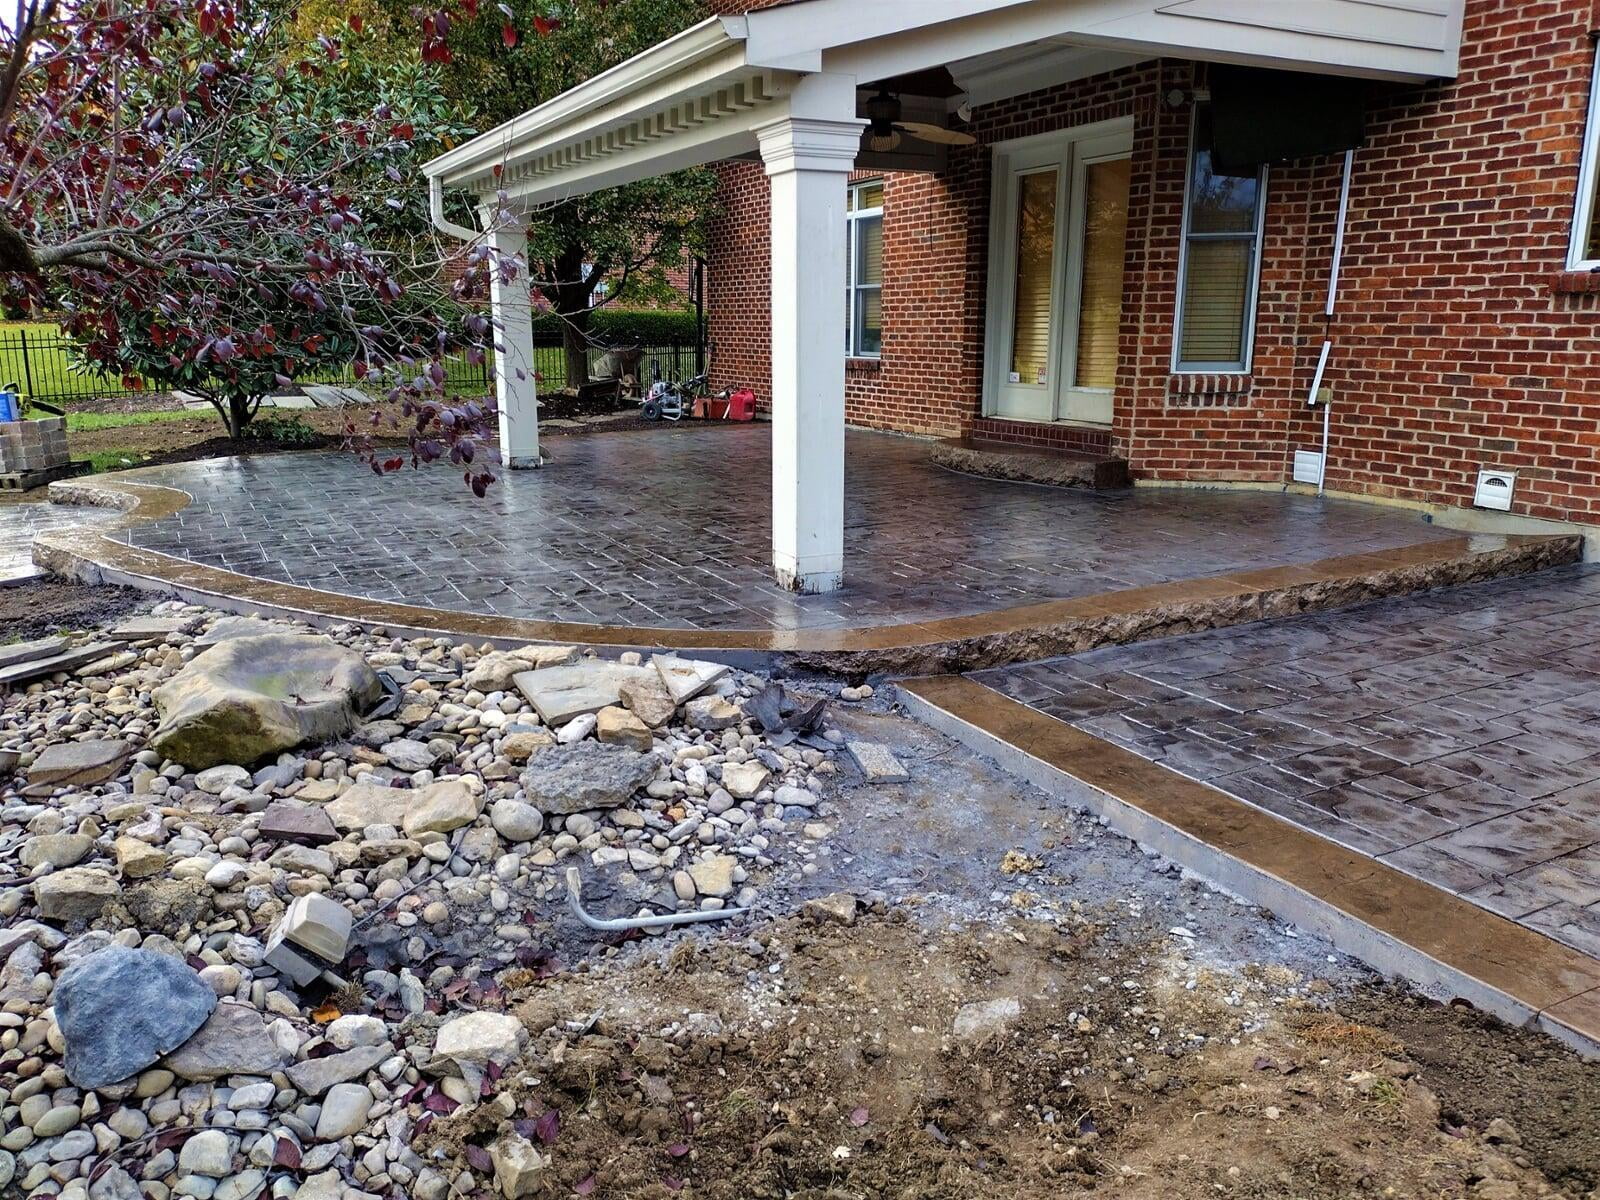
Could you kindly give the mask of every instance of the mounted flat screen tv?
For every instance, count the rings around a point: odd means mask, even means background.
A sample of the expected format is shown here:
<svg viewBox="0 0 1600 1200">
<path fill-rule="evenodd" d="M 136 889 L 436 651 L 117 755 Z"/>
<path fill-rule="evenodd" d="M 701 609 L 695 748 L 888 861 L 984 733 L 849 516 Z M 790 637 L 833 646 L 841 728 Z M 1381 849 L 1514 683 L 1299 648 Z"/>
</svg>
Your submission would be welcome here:
<svg viewBox="0 0 1600 1200">
<path fill-rule="evenodd" d="M 1367 83 L 1362 80 L 1218 64 L 1210 68 L 1210 88 L 1214 162 L 1220 173 L 1253 177 L 1262 164 L 1340 153 L 1364 145 L 1364 124 Z"/>
</svg>

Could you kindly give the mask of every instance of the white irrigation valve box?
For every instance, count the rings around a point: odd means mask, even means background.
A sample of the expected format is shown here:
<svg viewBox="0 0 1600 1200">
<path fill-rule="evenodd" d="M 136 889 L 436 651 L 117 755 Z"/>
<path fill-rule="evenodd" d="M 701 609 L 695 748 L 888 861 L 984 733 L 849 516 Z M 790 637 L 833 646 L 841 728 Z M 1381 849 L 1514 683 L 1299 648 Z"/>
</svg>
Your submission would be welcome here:
<svg viewBox="0 0 1600 1200">
<path fill-rule="evenodd" d="M 1474 502 L 1474 506 L 1486 509 L 1502 511 L 1510 511 L 1517 472 L 1488 469 L 1479 472 Z"/>
<path fill-rule="evenodd" d="M 309 983 L 325 971 L 335 969 L 344 960 L 352 927 L 352 917 L 344 906 L 318 893 L 311 893 L 293 900 L 271 935 L 266 946 L 265 960 L 300 986 Z"/>
</svg>

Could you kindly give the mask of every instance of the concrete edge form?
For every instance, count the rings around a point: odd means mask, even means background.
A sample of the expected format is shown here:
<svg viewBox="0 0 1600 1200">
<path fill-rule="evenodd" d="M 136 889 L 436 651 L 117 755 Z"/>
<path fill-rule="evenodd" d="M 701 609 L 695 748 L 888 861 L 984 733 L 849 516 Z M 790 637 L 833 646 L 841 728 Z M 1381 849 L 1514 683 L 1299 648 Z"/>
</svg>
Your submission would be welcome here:
<svg viewBox="0 0 1600 1200">
<path fill-rule="evenodd" d="M 899 692 L 911 714 L 1052 795 L 1103 818 L 1117 830 L 1232 893 L 1332 942 L 1336 947 L 1386 975 L 1398 975 L 1431 995 L 1462 999 L 1515 1025 L 1542 1029 L 1591 1059 L 1600 1058 L 1600 962 L 1449 893 L 1037 711 L 970 679 L 950 676 L 898 681 Z"/>
</svg>

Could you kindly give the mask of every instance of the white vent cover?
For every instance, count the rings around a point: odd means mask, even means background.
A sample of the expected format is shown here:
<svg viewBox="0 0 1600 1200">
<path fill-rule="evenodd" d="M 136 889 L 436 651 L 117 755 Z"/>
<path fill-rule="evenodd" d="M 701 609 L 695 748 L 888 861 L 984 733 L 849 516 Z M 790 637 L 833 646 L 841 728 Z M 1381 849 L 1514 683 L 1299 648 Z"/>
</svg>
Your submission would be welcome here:
<svg viewBox="0 0 1600 1200">
<path fill-rule="evenodd" d="M 1517 472 L 1492 469 L 1482 469 L 1479 473 L 1475 495 L 1474 506 L 1486 509 L 1505 511 L 1510 511 Z"/>
<path fill-rule="evenodd" d="M 1319 484 L 1322 478 L 1322 455 L 1317 451 L 1296 450 L 1294 455 L 1293 472 L 1293 481 L 1298 483 Z"/>
</svg>

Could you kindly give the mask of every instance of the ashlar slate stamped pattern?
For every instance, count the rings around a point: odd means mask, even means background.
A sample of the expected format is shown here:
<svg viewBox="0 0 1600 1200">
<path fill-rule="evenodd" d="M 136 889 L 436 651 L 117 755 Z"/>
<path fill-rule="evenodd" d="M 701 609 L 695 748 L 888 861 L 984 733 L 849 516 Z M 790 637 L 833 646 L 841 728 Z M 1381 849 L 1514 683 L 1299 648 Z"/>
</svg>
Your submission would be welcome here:
<svg viewBox="0 0 1600 1200">
<path fill-rule="evenodd" d="M 975 678 L 1046 712 L 1600 957 L 1600 566 L 1579 567 L 1387 600 L 1351 609 L 1249 625 L 978 673 Z"/>
<path fill-rule="evenodd" d="M 855 431 L 847 437 L 846 590 L 830 596 L 794 597 L 773 585 L 770 564 L 770 460 L 767 428 L 755 426 L 550 438 L 545 447 L 555 462 L 540 471 L 506 473 L 483 502 L 473 499 L 452 469 L 434 468 L 379 478 L 339 454 L 301 454 L 174 465 L 143 477 L 190 492 L 196 502 L 173 518 L 133 529 L 128 536 L 137 545 L 268 579 L 370 598 L 515 617 L 654 627 L 713 629 L 841 628 L 909 622 L 1411 544 L 1446 534 L 1405 515 L 1377 507 L 1280 495 L 1145 491 L 1086 493 L 963 477 L 932 466 L 927 442 Z"/>
</svg>

